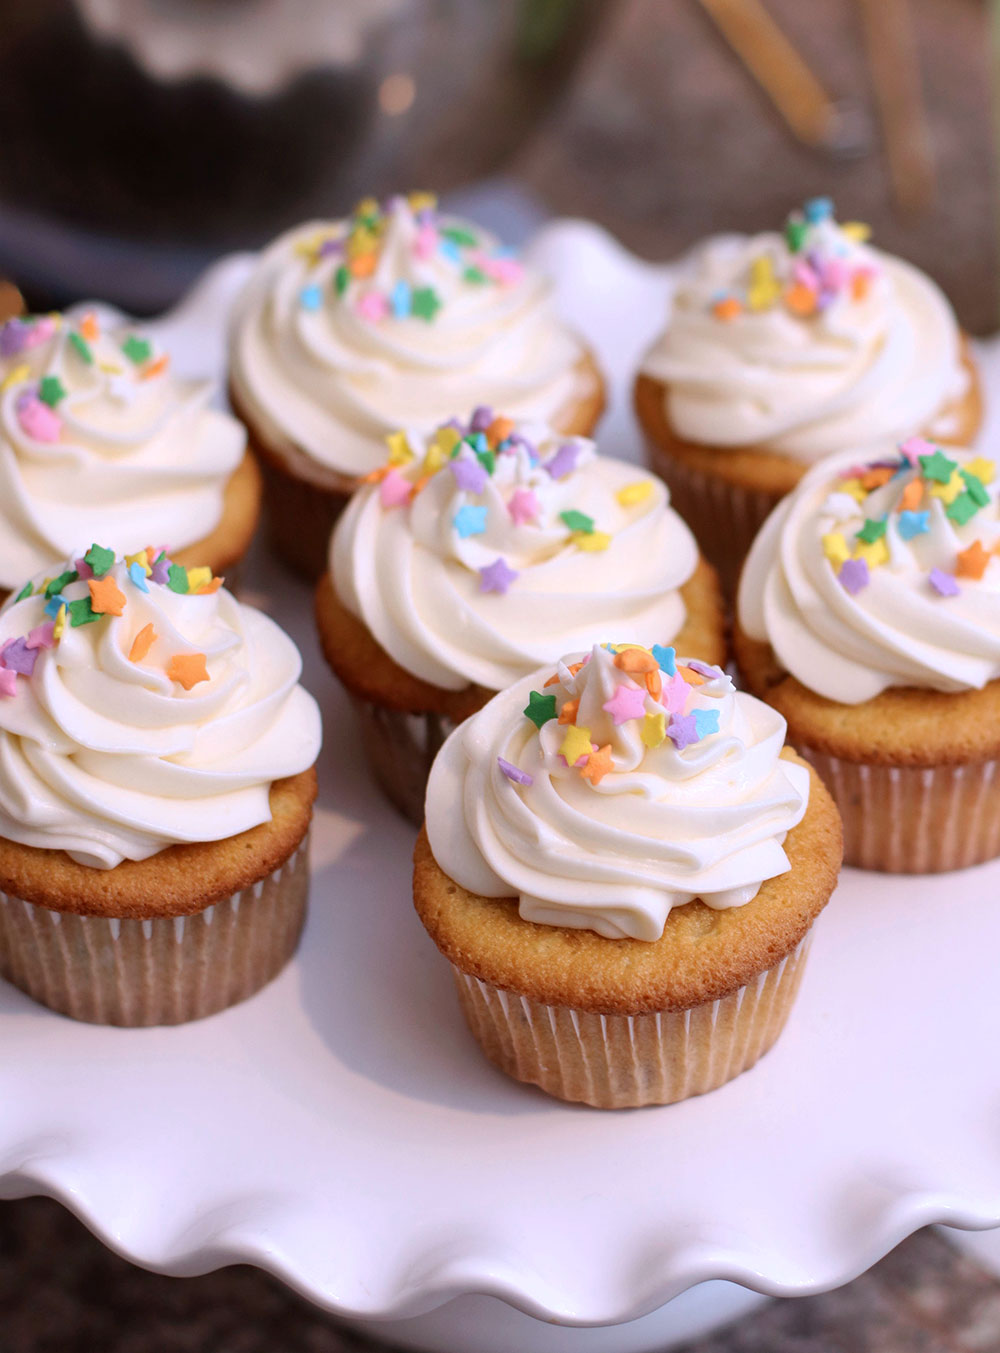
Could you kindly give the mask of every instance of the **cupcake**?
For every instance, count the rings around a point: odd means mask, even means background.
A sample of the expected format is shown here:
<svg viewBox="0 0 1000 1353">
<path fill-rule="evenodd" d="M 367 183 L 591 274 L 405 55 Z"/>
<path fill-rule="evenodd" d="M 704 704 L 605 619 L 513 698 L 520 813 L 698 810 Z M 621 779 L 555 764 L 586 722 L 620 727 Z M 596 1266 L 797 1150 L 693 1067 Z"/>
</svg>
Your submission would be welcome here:
<svg viewBox="0 0 1000 1353">
<path fill-rule="evenodd" d="M 93 312 L 11 319 L 0 328 L 0 597 L 36 573 L 57 573 L 81 538 L 113 539 L 129 552 L 139 551 L 151 542 L 165 542 L 177 563 L 208 567 L 218 573 L 230 573 L 249 545 L 259 515 L 260 475 L 246 448 L 245 431 L 233 417 L 208 405 L 213 392 L 211 382 L 181 378 L 171 370 L 169 354 L 129 323 L 106 327 Z"/>
<path fill-rule="evenodd" d="M 383 209 L 369 199 L 346 222 L 313 222 L 286 233 L 263 253 L 236 308 L 232 325 L 230 390 L 232 405 L 246 424 L 269 479 L 268 500 L 274 544 L 286 561 L 314 580 L 322 573 L 332 523 L 361 479 L 382 464 L 385 437 L 401 426 L 417 434 L 430 432 L 455 410 L 482 401 L 503 406 L 512 417 L 544 420 L 564 434 L 590 434 L 604 406 L 604 385 L 591 351 L 554 313 L 550 284 L 479 227 L 438 213 L 431 194 L 392 198 Z"/>
<path fill-rule="evenodd" d="M 271 619 L 235 600 L 207 568 L 186 568 L 162 554 L 151 563 L 94 545 L 53 579 L 30 582 L 0 612 L 0 974 L 40 1002 L 77 1020 L 131 1026 L 179 1023 L 216 1012 L 249 996 L 277 974 L 293 953 L 303 922 L 308 888 L 307 840 L 316 785 L 313 767 L 320 743 L 319 710 L 298 682 L 301 663 L 296 647 Z"/>
<path fill-rule="evenodd" d="M 801 978 L 812 925 L 832 893 L 840 864 L 841 840 L 836 811 L 816 775 L 783 746 L 784 722 L 771 708 L 735 689 L 720 668 L 676 657 L 673 648 L 615 644 L 572 655 L 512 685 L 450 736 L 434 764 L 428 787 L 426 827 L 416 846 L 414 884 L 415 906 L 432 939 L 451 964 L 465 1019 L 487 1056 L 507 1074 L 560 1098 L 607 1109 L 669 1103 L 716 1088 L 748 1068 L 773 1044 L 785 1023 Z"/>
<path fill-rule="evenodd" d="M 726 657 L 721 600 L 714 574 L 700 559 L 691 532 L 669 506 L 667 487 L 635 466 L 597 455 L 593 442 L 556 434 L 544 425 L 518 424 L 480 406 L 467 424 L 452 420 L 427 436 L 399 433 L 391 437 L 390 464 L 350 502 L 331 540 L 328 569 L 317 587 L 317 616 L 323 651 L 357 708 L 374 773 L 393 802 L 419 826 L 427 776 L 434 755 L 453 728 L 497 692 L 569 649 L 587 647 L 606 633 L 625 630 L 647 643 L 675 643 L 709 661 L 722 663 Z"/>
<path fill-rule="evenodd" d="M 747 687 L 787 719 L 789 742 L 816 767 L 832 792 L 844 819 L 846 862 L 865 868 L 920 873 L 959 868 L 1000 855 L 1000 531 L 994 462 L 965 450 L 944 449 L 914 437 L 889 457 L 859 463 L 847 452 L 816 466 L 771 516 L 753 545 L 739 587 L 736 650 Z"/>
<path fill-rule="evenodd" d="M 756 531 L 780 497 L 791 491 L 811 464 L 850 445 L 861 455 L 892 451 L 899 441 L 917 432 L 956 445 L 972 443 L 982 419 L 979 387 L 969 348 L 945 297 L 930 279 L 911 265 L 867 245 L 868 229 L 858 223 L 837 224 L 828 199 L 815 199 L 789 218 L 784 233 L 711 238 L 693 257 L 678 284 L 667 329 L 646 356 L 635 389 L 636 411 L 647 441 L 652 466 L 669 482 L 677 506 L 730 591 Z"/>
</svg>

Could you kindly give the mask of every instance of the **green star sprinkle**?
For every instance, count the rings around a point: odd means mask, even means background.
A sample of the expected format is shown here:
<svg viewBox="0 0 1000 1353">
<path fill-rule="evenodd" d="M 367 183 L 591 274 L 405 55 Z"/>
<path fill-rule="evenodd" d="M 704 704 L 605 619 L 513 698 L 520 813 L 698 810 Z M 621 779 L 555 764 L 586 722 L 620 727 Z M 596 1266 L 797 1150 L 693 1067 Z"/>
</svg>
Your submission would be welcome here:
<svg viewBox="0 0 1000 1353">
<path fill-rule="evenodd" d="M 84 556 L 84 560 L 90 567 L 97 578 L 103 577 L 115 563 L 115 553 L 94 543 Z"/>
<path fill-rule="evenodd" d="M 48 598 L 62 592 L 65 587 L 78 579 L 79 575 L 76 570 L 68 570 L 51 580 L 45 588 L 44 595 Z"/>
<path fill-rule="evenodd" d="M 411 308 L 412 315 L 423 319 L 427 322 L 431 322 L 443 304 L 434 288 L 428 287 L 414 289 L 412 295 Z"/>
<path fill-rule="evenodd" d="M 58 376 L 48 375 L 41 379 L 38 390 L 38 398 L 50 407 L 54 407 L 65 397 L 67 392 Z"/>
<path fill-rule="evenodd" d="M 92 365 L 94 361 L 93 353 L 89 345 L 80 333 L 72 330 L 69 335 L 69 342 L 84 362 L 89 365 Z"/>
<path fill-rule="evenodd" d="M 523 712 L 539 729 L 546 723 L 556 717 L 556 698 L 554 694 L 545 695 L 537 691 L 532 690 L 529 695 L 529 703 Z"/>
<path fill-rule="evenodd" d="M 69 602 L 68 609 L 71 627 L 77 627 L 97 621 L 101 618 L 101 613 L 94 611 L 91 602 L 91 598 L 89 596 Z"/>
<path fill-rule="evenodd" d="M 798 253 L 802 248 L 806 238 L 808 227 L 806 222 L 798 220 L 790 220 L 786 223 L 785 232 L 786 241 L 789 249 L 792 253 Z"/>
<path fill-rule="evenodd" d="M 594 533 L 594 520 L 587 515 L 577 510 L 568 510 L 560 513 L 560 518 L 570 531 L 590 534 Z"/>
<path fill-rule="evenodd" d="M 989 495 L 981 480 L 975 475 L 963 469 L 960 472 L 969 494 L 980 508 L 989 504 Z"/>
<path fill-rule="evenodd" d="M 24 586 L 15 599 L 15 602 L 20 602 L 33 594 L 33 585 L 29 580 Z"/>
<path fill-rule="evenodd" d="M 134 364 L 139 365 L 145 362 L 150 358 L 152 351 L 152 344 L 147 340 L 134 335 L 130 335 L 122 344 L 122 351 Z"/>
<path fill-rule="evenodd" d="M 451 241 L 461 247 L 474 247 L 478 242 L 477 236 L 467 229 L 457 226 L 447 226 L 440 229 L 439 233 L 442 237 Z"/>
<path fill-rule="evenodd" d="M 959 525 L 965 525 L 980 509 L 971 493 L 965 492 L 956 497 L 946 510 L 946 514 L 948 518 Z"/>
<path fill-rule="evenodd" d="M 336 270 L 334 277 L 334 286 L 335 292 L 338 297 L 343 296 L 347 289 L 350 281 L 350 274 L 346 265 L 340 265 Z"/>
<path fill-rule="evenodd" d="M 856 533 L 856 537 L 866 543 L 873 544 L 884 536 L 886 532 L 886 517 L 876 519 L 867 519 L 863 527 Z"/>
<path fill-rule="evenodd" d="M 920 455 L 919 459 L 924 476 L 942 484 L 947 484 L 950 480 L 955 469 L 958 468 L 955 462 L 949 459 L 938 449 L 931 455 Z"/>
<path fill-rule="evenodd" d="M 168 588 L 176 593 L 185 594 L 189 592 L 189 584 L 186 567 L 175 564 L 169 566 L 167 584 Z"/>
<path fill-rule="evenodd" d="M 466 283 L 475 284 L 484 284 L 488 280 L 486 275 L 481 268 L 474 266 L 468 266 L 463 273 L 463 279 Z"/>
<path fill-rule="evenodd" d="M 490 476 L 494 475 L 495 465 L 495 457 L 493 452 L 487 449 L 476 452 L 477 459 Z"/>
</svg>

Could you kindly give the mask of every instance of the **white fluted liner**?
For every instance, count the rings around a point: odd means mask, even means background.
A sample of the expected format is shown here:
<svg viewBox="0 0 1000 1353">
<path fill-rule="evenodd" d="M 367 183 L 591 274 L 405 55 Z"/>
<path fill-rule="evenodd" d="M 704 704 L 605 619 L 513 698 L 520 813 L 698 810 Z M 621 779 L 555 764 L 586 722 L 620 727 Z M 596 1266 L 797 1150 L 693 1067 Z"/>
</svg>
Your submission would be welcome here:
<svg viewBox="0 0 1000 1353">
<path fill-rule="evenodd" d="M 413 713 L 396 710 L 353 696 L 352 701 L 358 719 L 367 756 L 374 775 L 382 790 L 397 809 L 418 828 L 424 820 L 424 803 L 427 779 L 436 754 L 457 724 L 447 716 L 435 713 Z"/>
<path fill-rule="evenodd" d="M 201 1018 L 244 1000 L 276 976 L 294 953 L 305 917 L 309 876 L 307 835 L 287 861 L 270 875 L 246 889 L 201 911 L 184 917 L 134 919 L 62 913 L 0 893 L 0 975 L 44 1005 L 83 1022 L 134 1027 L 175 1024 Z"/>
<path fill-rule="evenodd" d="M 557 1098 L 585 1103 L 598 1108 L 623 1108 L 672 1103 L 717 1088 L 753 1065 L 774 1043 L 784 1025 L 801 980 L 809 942 L 808 934 L 795 950 L 748 985 L 722 999 L 681 1012 L 657 1012 L 632 1016 L 597 1014 L 542 1004 L 496 987 L 451 967 L 468 1026 L 491 1061 L 513 1078 L 536 1085 Z"/>
<path fill-rule="evenodd" d="M 829 789 L 843 818 L 846 865 L 895 873 L 932 873 L 960 869 L 1000 856 L 1000 766 L 996 760 L 930 768 L 880 766 L 843 760 L 800 746 L 796 750 L 814 766 Z"/>
<path fill-rule="evenodd" d="M 697 471 L 647 438 L 648 454 L 652 468 L 669 485 L 672 505 L 691 528 L 706 559 L 718 570 L 724 593 L 729 597 L 734 596 L 741 568 L 755 536 L 766 518 L 780 500 L 781 495 L 759 490 L 748 490 L 719 477 Z"/>
</svg>

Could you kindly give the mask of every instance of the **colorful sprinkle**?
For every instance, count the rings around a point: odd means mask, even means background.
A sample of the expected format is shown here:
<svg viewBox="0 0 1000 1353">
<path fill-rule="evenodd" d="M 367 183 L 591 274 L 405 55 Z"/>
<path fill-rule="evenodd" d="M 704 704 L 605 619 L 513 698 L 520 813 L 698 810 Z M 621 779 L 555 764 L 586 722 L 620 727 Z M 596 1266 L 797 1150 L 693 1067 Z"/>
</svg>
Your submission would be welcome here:
<svg viewBox="0 0 1000 1353">
<path fill-rule="evenodd" d="M 580 770 L 581 777 L 588 780 L 594 786 L 598 785 L 607 773 L 611 773 L 614 769 L 611 745 L 607 744 L 597 749 L 592 749 L 587 757 L 585 764 Z"/>
<path fill-rule="evenodd" d="M 838 575 L 838 579 L 846 591 L 852 595 L 856 595 L 868 585 L 870 581 L 869 567 L 864 559 L 848 559 L 843 564 Z"/>
<path fill-rule="evenodd" d="M 615 725 L 620 725 L 630 720 L 645 716 L 646 689 L 622 684 L 617 687 L 613 696 L 601 708 L 612 715 Z"/>
<path fill-rule="evenodd" d="M 594 533 L 594 520 L 586 514 L 576 510 L 567 510 L 559 514 L 561 521 L 572 531 L 587 534 Z"/>
<path fill-rule="evenodd" d="M 98 621 L 102 615 L 94 610 L 90 596 L 87 597 L 71 601 L 64 608 L 68 610 L 70 626 L 75 628 Z M 64 609 L 61 604 L 60 614 Z"/>
<path fill-rule="evenodd" d="M 71 331 L 68 336 L 68 341 L 81 359 L 86 364 L 91 366 L 94 362 L 94 357 L 91 349 L 83 334 L 75 331 Z"/>
<path fill-rule="evenodd" d="M 166 672 L 169 679 L 181 685 L 187 691 L 191 690 L 195 685 L 210 680 L 206 665 L 206 655 L 202 653 L 173 655 L 168 664 Z"/>
<path fill-rule="evenodd" d="M 182 566 L 171 563 L 168 567 L 166 584 L 169 590 L 181 595 L 189 593 L 190 587 L 186 569 Z"/>
<path fill-rule="evenodd" d="M 634 506 L 648 499 L 653 492 L 654 486 L 652 480 L 643 480 L 625 486 L 616 492 L 615 496 L 618 503 L 623 507 L 629 507 Z"/>
<path fill-rule="evenodd" d="M 928 580 L 932 588 L 941 596 L 948 597 L 959 595 L 961 590 L 954 576 L 950 575 L 935 567 L 929 571 Z"/>
<path fill-rule="evenodd" d="M 460 537 L 464 539 L 471 536 L 483 534 L 486 530 L 488 508 L 484 506 L 465 504 L 458 509 L 453 520 L 453 524 Z"/>
<path fill-rule="evenodd" d="M 930 515 L 928 510 L 918 511 L 904 510 L 899 513 L 897 524 L 898 533 L 902 539 L 908 541 L 919 535 L 928 533 L 930 529 L 929 519 Z"/>
<path fill-rule="evenodd" d="M 944 455 L 940 449 L 935 449 L 932 454 L 919 454 L 918 458 L 924 477 L 944 485 L 948 484 L 957 468 L 956 463 Z"/>
<path fill-rule="evenodd" d="M 525 786 L 531 786 L 534 781 L 532 776 L 506 760 L 501 756 L 497 756 L 497 763 L 502 773 L 512 782 Z"/>
<path fill-rule="evenodd" d="M 575 470 L 579 456 L 579 447 L 569 441 L 561 445 L 555 454 L 542 466 L 553 479 L 561 479 Z"/>
<path fill-rule="evenodd" d="M 19 637 L 8 640 L 0 650 L 0 666 L 23 676 L 29 677 L 33 674 L 38 655 L 38 648 L 29 644 L 27 638 Z"/>
<path fill-rule="evenodd" d="M 28 395 L 19 399 L 17 410 L 18 421 L 25 434 L 37 442 L 52 443 L 58 441 L 63 426 L 61 417 L 51 408 L 34 395 Z"/>
<path fill-rule="evenodd" d="M 502 557 L 498 557 L 493 563 L 479 569 L 480 580 L 479 589 L 480 593 L 496 593 L 504 596 L 519 575 L 517 571 L 510 568 Z"/>
<path fill-rule="evenodd" d="M 576 766 L 583 758 L 591 756 L 592 748 L 590 729 L 580 725 L 568 725 L 567 731 L 559 748 L 559 753 L 569 766 Z"/>
<path fill-rule="evenodd" d="M 556 698 L 554 694 L 546 695 L 540 692 L 532 690 L 529 694 L 529 704 L 523 711 L 524 715 L 540 729 L 545 724 L 556 717 Z"/>
<path fill-rule="evenodd" d="M 115 563 L 115 555 L 113 551 L 93 543 L 91 547 L 83 557 L 83 561 L 90 569 L 95 577 L 103 577 Z"/>
<path fill-rule="evenodd" d="M 478 459 L 473 459 L 467 455 L 451 460 L 449 467 L 459 489 L 463 491 L 478 494 L 482 492 L 489 477 L 488 472 Z"/>
<path fill-rule="evenodd" d="M 978 538 L 968 547 L 964 550 L 959 552 L 957 558 L 957 576 L 980 580 L 983 576 L 992 556 L 983 546 Z"/>
<path fill-rule="evenodd" d="M 152 346 L 149 341 L 136 335 L 129 335 L 121 345 L 121 349 L 125 356 L 135 365 L 139 365 L 148 361 L 152 354 Z"/>
<path fill-rule="evenodd" d="M 301 307 L 308 312 L 314 312 L 319 311 L 322 305 L 322 290 L 317 284 L 309 284 L 300 290 L 299 299 Z"/>
<path fill-rule="evenodd" d="M 695 709 L 693 713 L 699 740 L 719 732 L 720 712 L 716 710 Z"/>
<path fill-rule="evenodd" d="M 520 526 L 530 522 L 537 521 L 541 511 L 541 505 L 536 495 L 532 490 L 525 488 L 518 488 L 512 495 L 507 505 L 508 512 L 515 525 Z"/>
<path fill-rule="evenodd" d="M 414 290 L 412 294 L 411 308 L 413 316 L 429 323 L 433 321 L 437 313 L 442 307 L 442 302 L 437 292 L 432 287 L 422 287 Z"/>
<path fill-rule="evenodd" d="M 672 716 L 667 731 L 667 735 L 674 744 L 677 750 L 682 750 L 700 740 L 696 721 L 693 715 L 686 715 L 677 713 Z"/>
<path fill-rule="evenodd" d="M 392 466 L 381 479 L 379 491 L 380 501 L 383 508 L 389 509 L 408 503 L 412 495 L 413 487 L 408 479 L 399 469 Z"/>
<path fill-rule="evenodd" d="M 52 409 L 66 397 L 67 392 L 59 377 L 55 375 L 47 375 L 41 378 L 38 389 L 38 398 Z"/>
<path fill-rule="evenodd" d="M 125 594 L 121 591 L 112 577 L 88 580 L 88 585 L 91 606 L 96 613 L 117 616 L 121 615 L 126 604 Z"/>
<path fill-rule="evenodd" d="M 142 662 L 149 652 L 157 637 L 155 629 L 152 623 L 148 623 L 137 633 L 130 648 L 128 657 L 130 662 L 135 663 Z"/>
</svg>

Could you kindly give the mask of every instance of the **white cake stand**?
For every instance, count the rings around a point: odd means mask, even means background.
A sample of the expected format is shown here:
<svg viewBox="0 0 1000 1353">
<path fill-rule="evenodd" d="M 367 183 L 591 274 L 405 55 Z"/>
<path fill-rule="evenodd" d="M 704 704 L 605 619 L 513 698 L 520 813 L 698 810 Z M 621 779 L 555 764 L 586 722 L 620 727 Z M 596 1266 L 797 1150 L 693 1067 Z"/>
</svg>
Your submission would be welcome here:
<svg viewBox="0 0 1000 1353">
<path fill-rule="evenodd" d="M 299 641 L 326 720 L 310 921 L 298 958 L 275 983 L 243 1006 L 180 1029 L 116 1030 L 67 1022 L 0 983 L 0 1192 L 8 1198 L 41 1192 L 62 1200 L 107 1244 L 139 1265 L 182 1276 L 245 1261 L 274 1273 L 319 1305 L 402 1345 L 474 1353 L 641 1353 L 739 1314 L 763 1294 L 799 1295 L 844 1284 L 917 1228 L 936 1221 L 968 1229 L 1000 1226 L 1000 1078 L 991 1071 L 1000 1034 L 996 979 L 1000 941 L 1000 862 L 948 877 L 915 879 L 848 872 L 822 920 L 795 1015 L 778 1045 L 753 1071 L 708 1096 L 663 1109 L 608 1113 L 563 1105 L 505 1079 L 484 1061 L 463 1027 L 446 969 L 412 912 L 409 873 L 413 834 L 369 784 L 347 702 L 317 655 L 308 593 L 261 557 L 250 577 L 250 599 L 268 606 Z M 670 274 L 637 262 L 593 226 L 566 222 L 544 230 L 534 250 L 560 281 L 564 306 L 592 340 L 613 380 L 616 404 L 602 443 L 613 454 L 638 454 L 626 413 L 626 376 L 660 317 Z M 233 258 L 212 271 L 194 296 L 162 324 L 190 370 L 219 371 L 225 308 L 248 263 Z"/>
</svg>

